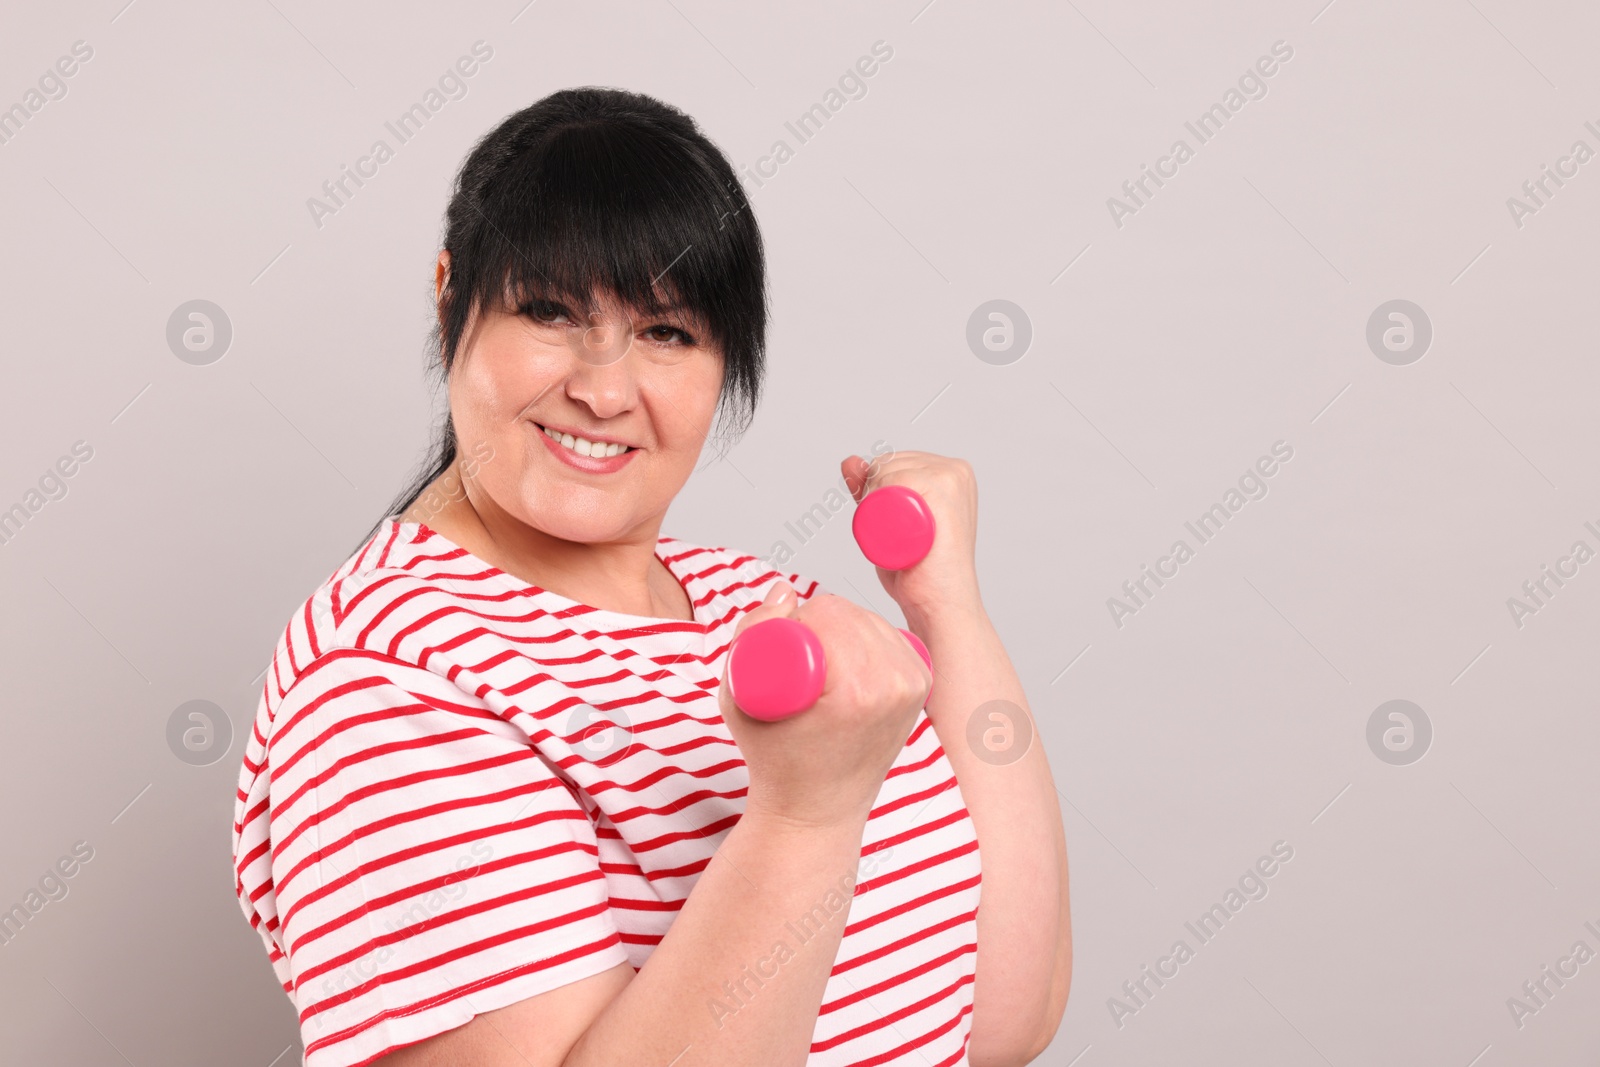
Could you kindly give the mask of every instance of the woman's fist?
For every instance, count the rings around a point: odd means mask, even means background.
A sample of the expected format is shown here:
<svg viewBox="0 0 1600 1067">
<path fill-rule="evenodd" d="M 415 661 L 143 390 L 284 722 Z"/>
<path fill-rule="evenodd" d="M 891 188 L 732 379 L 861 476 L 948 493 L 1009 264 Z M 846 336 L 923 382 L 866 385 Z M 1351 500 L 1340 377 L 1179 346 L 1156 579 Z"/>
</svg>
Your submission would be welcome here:
<svg viewBox="0 0 1600 1067">
<path fill-rule="evenodd" d="M 775 617 L 793 618 L 811 628 L 822 644 L 828 671 L 821 695 L 812 708 L 781 721 L 767 722 L 748 717 L 735 706 L 725 672 L 718 696 L 722 714 L 750 772 L 746 808 L 798 823 L 821 826 L 864 821 L 887 773 L 905 743 L 933 680 L 930 671 L 905 637 L 885 619 L 840 597 L 824 594 L 801 605 L 789 584 L 778 582 L 763 602 L 739 620 L 734 637 L 750 626 Z"/>
</svg>

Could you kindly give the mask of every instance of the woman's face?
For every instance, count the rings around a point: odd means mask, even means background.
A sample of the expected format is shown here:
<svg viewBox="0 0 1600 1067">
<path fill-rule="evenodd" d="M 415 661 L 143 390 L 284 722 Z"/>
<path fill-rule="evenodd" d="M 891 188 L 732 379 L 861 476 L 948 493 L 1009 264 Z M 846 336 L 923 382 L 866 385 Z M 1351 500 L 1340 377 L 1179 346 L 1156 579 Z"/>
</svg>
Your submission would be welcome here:
<svg viewBox="0 0 1600 1067">
<path fill-rule="evenodd" d="M 462 463 L 469 466 L 477 510 L 494 510 L 561 540 L 592 543 L 623 539 L 641 527 L 656 531 L 669 505 L 693 471 L 715 414 L 722 378 L 722 356 L 701 322 L 685 311 L 647 318 L 606 298 L 592 315 L 555 303 L 519 310 L 485 308 L 469 323 L 449 379 L 450 405 Z M 581 438 L 626 444 L 630 450 L 617 456 L 585 457 L 546 435 L 544 426 Z M 440 280 L 449 266 L 447 252 L 440 257 Z"/>
</svg>

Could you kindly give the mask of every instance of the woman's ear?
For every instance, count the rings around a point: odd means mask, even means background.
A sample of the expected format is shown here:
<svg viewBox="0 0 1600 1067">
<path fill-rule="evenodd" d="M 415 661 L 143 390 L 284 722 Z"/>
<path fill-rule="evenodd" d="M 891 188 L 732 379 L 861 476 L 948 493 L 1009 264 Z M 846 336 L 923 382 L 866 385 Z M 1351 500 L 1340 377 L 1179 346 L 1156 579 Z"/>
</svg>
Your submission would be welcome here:
<svg viewBox="0 0 1600 1067">
<path fill-rule="evenodd" d="M 448 249 L 443 249 L 440 253 L 436 265 L 435 292 L 437 313 L 443 325 L 444 307 L 441 301 L 443 289 L 447 286 L 449 279 L 451 257 Z"/>
<path fill-rule="evenodd" d="M 443 249 L 439 254 L 436 264 L 435 279 L 435 294 L 436 316 L 442 337 L 445 326 L 445 315 L 446 309 L 442 295 L 449 282 L 451 257 L 448 249 Z"/>
</svg>

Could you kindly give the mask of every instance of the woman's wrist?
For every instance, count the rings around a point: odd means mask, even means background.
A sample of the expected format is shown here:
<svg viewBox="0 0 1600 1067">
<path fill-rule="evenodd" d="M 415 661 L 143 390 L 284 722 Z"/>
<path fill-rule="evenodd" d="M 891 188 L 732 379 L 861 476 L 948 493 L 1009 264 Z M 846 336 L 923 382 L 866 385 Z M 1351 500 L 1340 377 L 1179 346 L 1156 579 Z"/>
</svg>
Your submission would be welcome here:
<svg viewBox="0 0 1600 1067">
<path fill-rule="evenodd" d="M 746 828 L 761 840 L 787 843 L 802 847 L 825 847 L 843 842 L 853 842 L 858 849 L 870 812 L 870 804 L 855 809 L 821 810 L 805 813 L 781 811 L 747 794 L 747 804 L 739 825 Z"/>
<path fill-rule="evenodd" d="M 944 629 L 961 629 L 976 624 L 988 624 L 990 620 L 980 597 L 974 591 L 970 596 L 951 599 L 943 603 L 926 607 L 918 605 L 902 605 L 902 612 L 909 628 L 928 644 L 930 635 Z"/>
</svg>

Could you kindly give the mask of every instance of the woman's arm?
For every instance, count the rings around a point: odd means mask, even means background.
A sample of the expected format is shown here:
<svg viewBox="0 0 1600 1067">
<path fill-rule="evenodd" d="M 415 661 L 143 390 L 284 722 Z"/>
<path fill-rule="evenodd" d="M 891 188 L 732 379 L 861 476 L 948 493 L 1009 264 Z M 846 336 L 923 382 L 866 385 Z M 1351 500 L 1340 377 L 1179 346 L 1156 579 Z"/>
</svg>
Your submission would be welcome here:
<svg viewBox="0 0 1600 1067">
<path fill-rule="evenodd" d="M 926 710 L 954 771 L 977 834 L 982 867 L 976 975 L 969 1058 L 974 1067 L 1009 1067 L 1033 1059 L 1050 1044 L 1064 1012 L 1071 978 L 1071 931 L 1065 839 L 1055 787 L 1020 680 L 983 606 L 975 565 L 978 512 L 976 472 L 968 461 L 915 450 L 866 459 L 852 454 L 841 463 L 841 472 L 857 503 L 884 485 L 905 485 L 921 495 L 935 517 L 936 535 L 926 557 L 904 571 L 877 570 L 881 584 L 903 611 L 910 629 L 929 647 L 935 679 Z M 981 715 L 976 742 L 969 742 L 969 721 Z"/>
<path fill-rule="evenodd" d="M 1071 936 L 1066 849 L 1059 802 L 1044 750 L 1018 676 L 975 590 L 968 597 L 947 601 L 935 611 L 906 610 L 907 625 L 928 646 L 936 677 L 926 711 L 950 760 L 977 831 L 982 865 L 977 964 L 969 1058 L 974 1067 L 1004 1067 L 1028 1062 L 1049 1046 L 1064 1012 L 1071 976 Z M 1008 702 L 986 710 L 982 731 L 996 730 L 983 759 L 968 741 L 969 718 L 985 703 Z M 1016 746 L 1032 738 L 1020 760 L 1004 750 L 1006 725 Z M 1028 721 L 1007 723 L 986 717 L 989 711 Z"/>
<path fill-rule="evenodd" d="M 465 1025 L 382 1058 L 383 1067 L 603 1067 L 627 1063 L 666 1067 L 803 1064 L 807 1058 L 824 990 L 839 948 L 848 908 L 834 908 L 829 894 L 840 893 L 847 905 L 856 878 L 866 817 L 830 825 L 806 825 L 759 812 L 747 812 L 728 834 L 652 955 L 636 974 L 626 965 L 478 1016 Z M 809 939 L 801 943 L 789 926 L 803 923 Z"/>
</svg>

